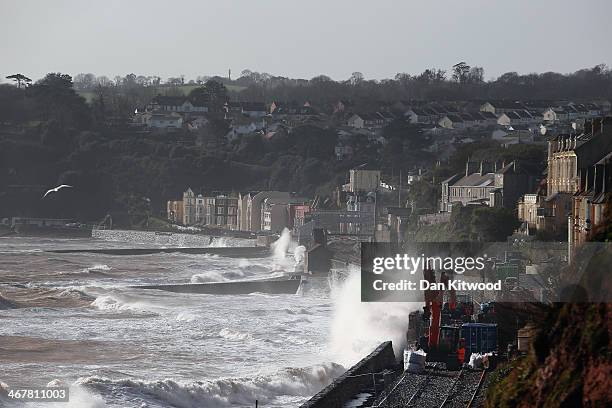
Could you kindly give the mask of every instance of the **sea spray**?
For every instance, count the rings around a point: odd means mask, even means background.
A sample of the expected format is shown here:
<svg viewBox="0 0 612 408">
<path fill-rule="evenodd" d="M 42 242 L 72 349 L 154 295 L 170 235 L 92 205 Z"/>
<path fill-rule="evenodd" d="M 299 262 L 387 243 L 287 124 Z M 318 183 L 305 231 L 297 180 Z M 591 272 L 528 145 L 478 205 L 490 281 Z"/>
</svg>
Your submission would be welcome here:
<svg viewBox="0 0 612 408">
<path fill-rule="evenodd" d="M 301 263 L 305 260 L 306 247 L 302 245 L 298 245 L 294 250 L 294 258 L 296 265 Z"/>
<path fill-rule="evenodd" d="M 286 228 L 284 228 L 278 240 L 274 241 L 270 246 L 273 252 L 274 258 L 278 260 L 284 260 L 287 252 L 291 244 L 291 235 L 290 231 Z"/>
<path fill-rule="evenodd" d="M 338 283 L 332 290 L 332 297 L 334 301 L 334 311 L 330 336 L 330 350 L 335 360 L 345 365 L 352 365 L 368 354 L 383 341 L 392 340 L 395 354 L 399 355 L 405 344 L 405 338 L 408 322 L 409 313 L 422 307 L 422 303 L 379 302 L 365 303 L 360 301 L 361 292 L 360 271 L 352 270 L 344 281 Z"/>
</svg>

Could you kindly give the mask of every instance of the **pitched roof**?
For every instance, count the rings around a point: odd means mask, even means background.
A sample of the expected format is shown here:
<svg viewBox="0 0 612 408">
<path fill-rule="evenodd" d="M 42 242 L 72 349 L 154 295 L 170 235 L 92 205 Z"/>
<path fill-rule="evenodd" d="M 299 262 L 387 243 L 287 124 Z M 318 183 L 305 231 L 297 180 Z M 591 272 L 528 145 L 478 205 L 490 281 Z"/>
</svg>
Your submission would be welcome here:
<svg viewBox="0 0 612 408">
<path fill-rule="evenodd" d="M 395 117 L 394 115 L 389 112 L 384 111 L 378 112 L 376 113 L 384 119 L 394 119 Z"/>
<path fill-rule="evenodd" d="M 511 119 L 521 119 L 521 117 L 517 112 L 513 111 L 509 112 L 506 112 L 504 115 Z"/>
<path fill-rule="evenodd" d="M 453 184 L 453 186 L 464 186 L 481 187 L 485 187 L 493 185 L 495 180 L 494 173 L 487 173 L 482 175 L 479 173 L 474 173 L 463 177 Z"/>
<path fill-rule="evenodd" d="M 525 110 L 517 110 L 513 112 L 518 115 L 521 118 L 528 118 L 528 119 L 532 118 L 532 115 L 528 112 Z"/>
<path fill-rule="evenodd" d="M 494 113 L 486 111 L 487 112 L 479 112 L 480 115 L 486 119 L 497 119 L 497 117 Z"/>
<path fill-rule="evenodd" d="M 460 117 L 465 121 L 469 121 L 480 120 L 480 118 L 476 117 L 469 113 L 458 113 L 460 114 L 456 114 Z"/>
<path fill-rule="evenodd" d="M 498 101 L 491 101 L 489 102 L 494 108 L 499 109 L 525 109 L 526 107 L 524 104 L 518 101 L 500 100 Z"/>
<path fill-rule="evenodd" d="M 452 122 L 461 123 L 465 121 L 458 115 L 456 114 L 447 114 L 446 117 Z"/>
<path fill-rule="evenodd" d="M 461 174 L 455 174 L 445 180 L 442 181 L 442 184 L 447 183 L 452 183 L 457 180 L 461 178 Z"/>
<path fill-rule="evenodd" d="M 418 116 L 427 116 L 427 115 L 424 110 L 416 108 L 411 109 L 411 111 Z"/>
</svg>

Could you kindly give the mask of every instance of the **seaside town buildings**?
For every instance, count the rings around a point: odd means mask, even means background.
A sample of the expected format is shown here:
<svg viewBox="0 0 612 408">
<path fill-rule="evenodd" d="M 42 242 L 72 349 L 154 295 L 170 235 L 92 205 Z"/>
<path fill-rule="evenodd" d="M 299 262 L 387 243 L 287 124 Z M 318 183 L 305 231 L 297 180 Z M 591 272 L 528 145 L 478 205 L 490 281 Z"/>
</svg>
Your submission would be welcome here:
<svg viewBox="0 0 612 408">
<path fill-rule="evenodd" d="M 223 193 L 197 194 L 189 187 L 183 194 L 183 201 L 168 201 L 168 209 L 172 208 L 176 214 L 181 212 L 173 209 L 182 203 L 182 219 L 181 224 L 186 226 L 197 225 L 201 225 L 216 226 L 233 230 L 237 229 L 237 218 L 238 198 L 232 195 L 227 195 Z M 169 220 L 176 222 L 179 218 L 169 211 L 167 214 Z"/>
<path fill-rule="evenodd" d="M 565 234 L 568 216 L 574 211 L 575 238 L 593 230 L 595 221 L 603 209 L 598 203 L 596 184 L 603 191 L 605 184 L 601 175 L 608 165 L 604 158 L 611 148 L 604 146 L 611 138 L 596 139 L 603 121 L 597 119 L 610 113 L 610 103 L 606 101 L 465 101 L 443 102 L 407 101 L 388 102 L 368 110 L 350 101 L 342 100 L 330 106 L 313 106 L 309 101 L 297 102 L 274 101 L 268 104 L 258 101 L 227 101 L 222 112 L 230 129 L 224 138 L 226 142 L 234 142 L 247 135 L 260 135 L 265 143 L 280 134 L 289 135 L 294 127 L 306 124 L 335 128 L 338 136 L 333 154 L 340 161 L 351 159 L 359 147 L 355 142 L 367 140 L 368 145 L 378 148 L 387 142 L 383 136 L 384 128 L 393 121 L 403 121 L 416 127 L 429 146 L 424 149 L 437 155 L 438 160 L 447 160 L 450 152 L 463 143 L 474 143 L 487 138 L 497 141 L 502 148 L 517 144 L 532 144 L 548 146 L 548 168 L 545 180 L 539 187 L 536 183 L 538 176 L 526 161 L 466 163 L 466 172 L 451 177 L 441 183 L 442 193 L 436 214 L 419 214 L 419 220 L 424 224 L 447 222 L 454 205 L 479 205 L 516 210 L 518 217 L 523 223 L 521 230 L 531 234 L 540 231 L 555 235 Z M 167 202 L 167 214 L 170 221 L 186 225 L 205 225 L 234 230 L 258 232 L 276 232 L 285 227 L 301 228 L 326 227 L 339 233 L 375 231 L 376 227 L 377 205 L 368 206 L 369 202 L 376 202 L 376 191 L 383 190 L 380 170 L 357 167 L 349 171 L 348 183 L 341 187 L 342 194 L 335 197 L 335 209 L 321 209 L 306 200 L 288 192 L 266 191 L 227 193 L 196 193 L 187 189 L 182 200 Z M 208 108 L 195 105 L 183 97 L 157 98 L 148 105 L 143 117 L 149 127 L 198 131 L 207 123 Z M 398 225 L 407 219 L 406 211 L 398 210 L 390 223 L 397 237 Z"/>
<path fill-rule="evenodd" d="M 363 192 L 368 192 L 376 190 L 379 186 L 381 181 L 381 170 L 363 169 L 351 169 L 349 172 L 349 183 L 344 186 L 344 190 L 352 193 Z"/>
<path fill-rule="evenodd" d="M 171 200 L 167 202 L 167 217 L 171 222 L 176 223 L 183 223 L 183 212 L 184 208 L 182 200 Z"/>
<path fill-rule="evenodd" d="M 188 226 L 205 226 L 211 228 L 256 232 L 279 232 L 286 228 L 303 225 L 305 216 L 310 210 L 310 200 L 302 197 L 298 197 L 289 192 L 271 191 L 238 193 L 212 192 L 196 193 L 189 187 L 183 194 L 183 199 L 179 201 L 171 200 L 167 202 L 167 217 L 171 222 Z"/>
<path fill-rule="evenodd" d="M 609 191 L 609 180 L 606 175 L 609 164 L 609 155 L 612 150 L 612 118 L 595 118 L 588 122 L 585 131 L 579 134 L 563 134 L 551 139 L 548 143 L 546 190 L 545 194 L 535 193 L 526 194 L 518 201 L 518 218 L 523 222 L 522 231 L 532 234 L 538 232 L 559 237 L 569 232 L 572 240 L 582 243 L 600 220 L 605 206 L 605 196 Z M 570 219 L 568 232 L 568 217 Z"/>
<path fill-rule="evenodd" d="M 519 197 L 526 192 L 531 190 L 536 182 L 536 177 L 526 164 L 516 161 L 507 164 L 481 162 L 478 164 L 467 160 L 465 174 L 456 174 L 442 182 L 442 193 L 439 211 L 444 212 L 451 212 L 454 205 L 486 205 L 492 207 L 514 208 Z"/>
<path fill-rule="evenodd" d="M 332 233 L 355 235 L 370 235 L 374 233 L 377 213 L 376 206 L 376 192 L 385 184 L 381 182 L 381 170 L 358 168 L 349 170 L 349 182 L 342 187 L 340 209 L 322 209 L 316 208 L 318 201 L 298 196 L 292 192 L 272 191 L 255 191 L 234 193 L 214 192 L 196 192 L 191 188 L 186 189 L 181 200 L 171 200 L 167 202 L 167 217 L 171 222 L 187 226 L 194 226 L 260 233 L 279 233 L 285 228 L 292 229 L 298 233 L 310 235 L 313 229 L 323 228 Z"/>
</svg>

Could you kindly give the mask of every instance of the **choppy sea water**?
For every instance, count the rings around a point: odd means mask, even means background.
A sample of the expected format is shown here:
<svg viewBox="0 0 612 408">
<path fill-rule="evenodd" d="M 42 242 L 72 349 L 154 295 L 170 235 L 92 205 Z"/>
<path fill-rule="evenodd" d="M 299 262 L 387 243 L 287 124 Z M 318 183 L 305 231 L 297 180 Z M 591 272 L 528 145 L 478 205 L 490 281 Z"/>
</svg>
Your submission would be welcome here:
<svg viewBox="0 0 612 408">
<path fill-rule="evenodd" d="M 195 237 L 184 238 L 125 233 L 98 239 L 0 238 L 0 381 L 3 386 L 44 386 L 50 383 L 70 386 L 71 398 L 68 404 L 21 404 L 25 406 L 106 407 L 254 407 L 257 399 L 261 407 L 294 407 L 307 400 L 379 343 L 392 337 L 400 338 L 408 319 L 404 309 L 365 306 L 359 303 L 359 281 L 355 279 L 334 283 L 323 282 L 295 295 L 250 294 L 225 296 L 176 293 L 128 288 L 129 285 L 226 281 L 280 276 L 293 270 L 295 260 L 271 255 L 267 258 L 240 259 L 206 255 L 162 254 L 135 256 L 117 256 L 97 254 L 61 254 L 44 252 L 49 249 L 82 248 L 111 248 L 145 246 L 186 246 L 206 245 L 217 246 L 245 246 L 252 242 L 232 239 L 198 241 Z M 7 400 L 0 399 L 0 406 L 9 406 Z"/>
</svg>

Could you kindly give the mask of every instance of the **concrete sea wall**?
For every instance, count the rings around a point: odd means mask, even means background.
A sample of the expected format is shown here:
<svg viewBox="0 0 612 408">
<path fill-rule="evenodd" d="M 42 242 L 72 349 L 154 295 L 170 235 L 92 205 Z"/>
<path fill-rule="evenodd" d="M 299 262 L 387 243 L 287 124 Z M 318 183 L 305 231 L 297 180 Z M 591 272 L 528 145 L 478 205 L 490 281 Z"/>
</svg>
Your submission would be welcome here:
<svg viewBox="0 0 612 408">
<path fill-rule="evenodd" d="M 80 249 L 50 250 L 46 252 L 61 253 L 92 253 L 121 256 L 130 255 L 143 255 L 159 253 L 175 253 L 198 254 L 208 254 L 229 257 L 243 257 L 248 258 L 265 257 L 270 255 L 270 250 L 265 247 L 217 247 L 187 248 L 178 247 L 176 248 L 121 248 L 99 249 Z"/>
<path fill-rule="evenodd" d="M 300 408 L 341 408 L 345 403 L 356 395 L 361 390 L 368 387 L 372 382 L 371 376 L 361 374 L 377 373 L 383 370 L 392 368 L 396 363 L 391 340 L 381 344 L 371 353 L 356 364 L 335 380 L 329 385 L 301 406 Z"/>
</svg>

